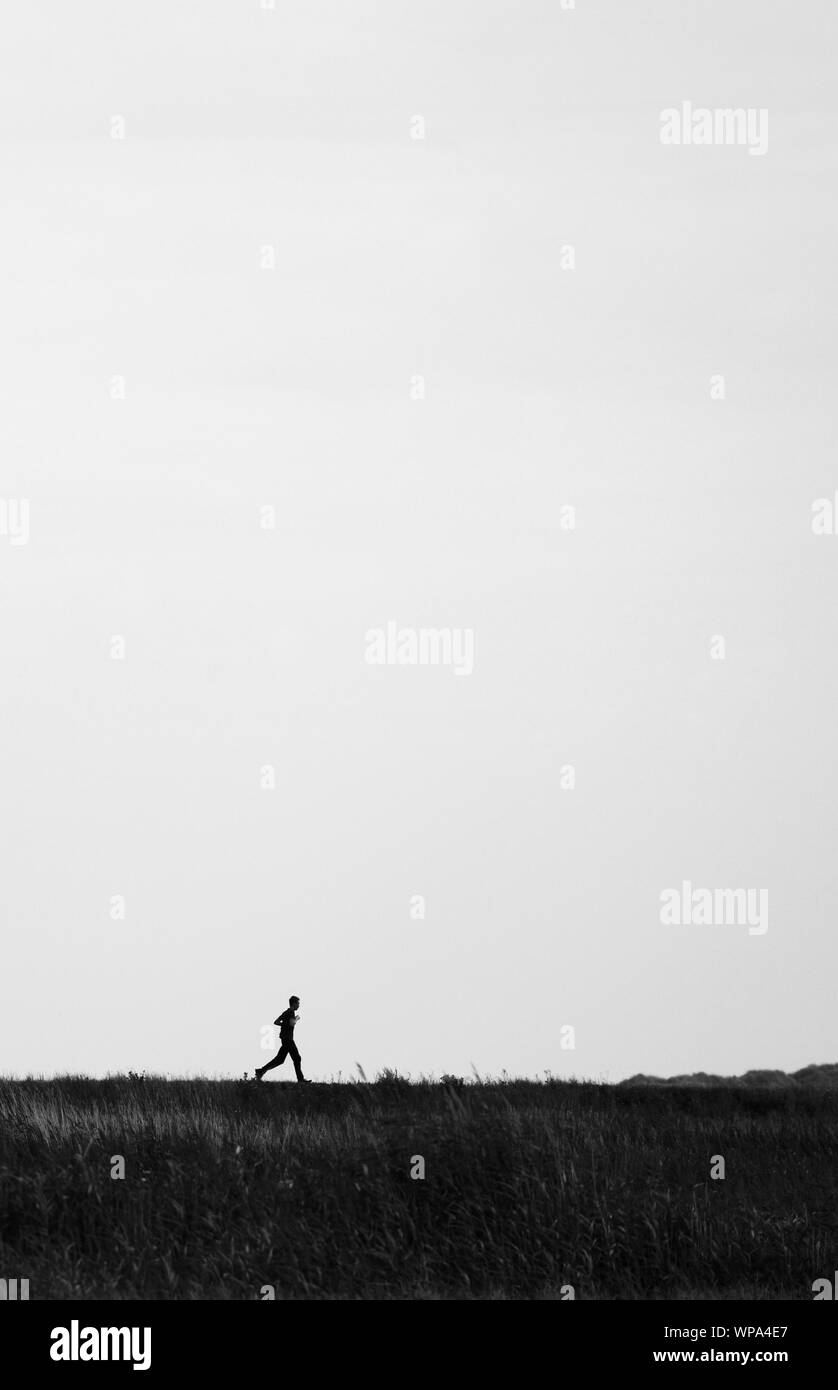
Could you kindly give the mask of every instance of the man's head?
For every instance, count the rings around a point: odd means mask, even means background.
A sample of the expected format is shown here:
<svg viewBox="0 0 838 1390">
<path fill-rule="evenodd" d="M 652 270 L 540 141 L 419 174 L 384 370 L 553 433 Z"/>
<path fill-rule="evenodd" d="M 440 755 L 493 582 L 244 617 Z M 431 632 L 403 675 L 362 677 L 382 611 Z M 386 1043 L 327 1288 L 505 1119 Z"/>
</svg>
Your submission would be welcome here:
<svg viewBox="0 0 838 1390">
<path fill-rule="evenodd" d="M 299 1007 L 300 1001 L 299 997 L 295 996 L 291 996 L 289 999 L 289 1005 L 295 1009 Z"/>
</svg>

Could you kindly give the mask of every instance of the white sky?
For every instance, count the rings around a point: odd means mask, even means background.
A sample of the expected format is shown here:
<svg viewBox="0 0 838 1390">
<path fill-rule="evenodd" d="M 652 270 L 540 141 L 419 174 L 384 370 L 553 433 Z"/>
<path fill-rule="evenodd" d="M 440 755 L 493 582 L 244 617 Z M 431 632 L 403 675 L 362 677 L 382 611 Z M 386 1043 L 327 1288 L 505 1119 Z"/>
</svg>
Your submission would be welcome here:
<svg viewBox="0 0 838 1390">
<path fill-rule="evenodd" d="M 812 535 L 811 502 L 838 489 L 835 437 L 836 14 L 830 3 L 656 3 L 466 0 L 207 3 L 42 3 L 3 14 L 0 50 L 0 242 L 2 261 L 0 499 L 30 499 L 30 543 L 1 536 L 0 1072 L 146 1070 L 240 1074 L 264 1061 L 259 1030 L 298 992 L 304 1067 L 315 1078 L 354 1068 L 594 1076 L 798 1066 L 836 1059 L 836 537 Z M 365 665 L 364 634 L 387 623 L 474 629 L 475 673 Z M 661 925 L 659 893 L 683 881 L 769 890 L 769 929 Z M 659 112 L 682 104 L 768 109 L 768 149 L 662 147 Z M 262 765 L 276 767 L 276 791 L 259 790 Z M 709 659 L 712 635 L 725 635 L 726 661 Z M 411 895 L 427 897 L 425 921 L 410 919 Z M 275 247 L 276 270 L 260 271 L 261 246 Z M 126 638 L 126 660 L 109 659 L 113 634 Z M 575 765 L 576 790 L 560 789 L 562 765 Z M 276 507 L 276 531 L 259 529 L 265 504 Z M 564 504 L 576 507 L 576 531 L 559 527 Z M 125 921 L 109 918 L 114 894 L 126 897 Z M 576 1050 L 560 1048 L 562 1025 L 576 1028 Z M 426 400 L 409 397 L 415 373 L 426 377 Z M 414 114 L 426 119 L 425 141 L 409 138 Z M 565 244 L 575 246 L 576 270 L 560 269 Z"/>
</svg>

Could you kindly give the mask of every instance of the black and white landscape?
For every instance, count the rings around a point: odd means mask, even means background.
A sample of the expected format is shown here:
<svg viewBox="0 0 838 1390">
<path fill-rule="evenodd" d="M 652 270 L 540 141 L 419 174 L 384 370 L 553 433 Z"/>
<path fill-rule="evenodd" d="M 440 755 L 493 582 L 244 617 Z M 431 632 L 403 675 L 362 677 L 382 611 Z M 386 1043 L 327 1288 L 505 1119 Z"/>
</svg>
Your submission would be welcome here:
<svg viewBox="0 0 838 1390">
<path fill-rule="evenodd" d="M 836 789 L 838 466 L 835 448 L 836 10 L 827 1 L 619 0 L 151 0 L 141 5 L 44 0 L 10 7 L 0 21 L 3 449 L 0 453 L 0 876 L 0 1278 L 35 1300 L 292 1300 L 815 1301 L 836 1270 Z"/>
</svg>

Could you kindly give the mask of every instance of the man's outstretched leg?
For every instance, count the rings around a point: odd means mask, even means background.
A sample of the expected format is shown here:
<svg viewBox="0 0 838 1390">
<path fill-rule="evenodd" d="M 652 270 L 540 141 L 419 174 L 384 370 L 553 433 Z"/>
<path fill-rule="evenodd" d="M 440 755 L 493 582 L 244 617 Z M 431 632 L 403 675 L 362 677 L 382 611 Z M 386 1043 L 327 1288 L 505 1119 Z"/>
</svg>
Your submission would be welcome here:
<svg viewBox="0 0 838 1390">
<path fill-rule="evenodd" d="M 280 1050 L 272 1060 L 267 1063 L 264 1067 L 256 1069 L 255 1076 L 257 1080 L 261 1081 L 266 1072 L 278 1066 L 282 1065 L 288 1053 L 287 1045 L 283 1045 Z"/>
</svg>

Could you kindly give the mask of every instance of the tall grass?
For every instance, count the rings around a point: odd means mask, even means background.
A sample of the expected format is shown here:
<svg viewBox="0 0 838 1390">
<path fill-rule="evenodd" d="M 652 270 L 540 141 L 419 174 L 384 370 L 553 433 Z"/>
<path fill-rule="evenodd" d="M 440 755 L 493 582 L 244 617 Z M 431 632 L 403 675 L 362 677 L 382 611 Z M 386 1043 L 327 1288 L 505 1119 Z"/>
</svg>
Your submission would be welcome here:
<svg viewBox="0 0 838 1390">
<path fill-rule="evenodd" d="M 267 1284 L 283 1299 L 430 1298 L 557 1298 L 569 1284 L 579 1299 L 702 1298 L 810 1298 L 813 1279 L 830 1276 L 838 1261 L 838 1093 L 787 1089 L 632 1087 L 554 1082 L 415 1083 L 388 1075 L 371 1084 L 315 1085 L 137 1078 L 0 1081 L 0 1277 L 29 1279 L 31 1298 L 257 1299 Z M 725 1180 L 710 1180 L 712 1155 L 725 1158 Z M 125 1180 L 111 1178 L 113 1156 L 125 1157 Z M 425 1158 L 425 1179 L 411 1179 L 411 1159 Z"/>
</svg>

